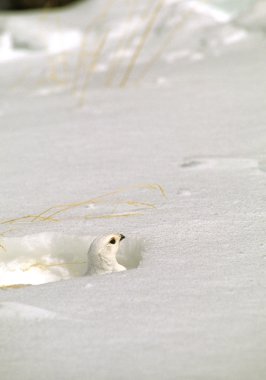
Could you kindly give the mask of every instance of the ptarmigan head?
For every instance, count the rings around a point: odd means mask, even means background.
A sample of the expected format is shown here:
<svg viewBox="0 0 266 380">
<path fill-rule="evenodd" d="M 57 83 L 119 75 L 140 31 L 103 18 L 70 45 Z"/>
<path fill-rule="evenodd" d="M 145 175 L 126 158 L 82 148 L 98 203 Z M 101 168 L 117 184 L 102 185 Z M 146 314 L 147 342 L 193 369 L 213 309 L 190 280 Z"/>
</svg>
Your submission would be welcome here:
<svg viewBox="0 0 266 380">
<path fill-rule="evenodd" d="M 126 268 L 118 263 L 116 256 L 120 246 L 120 242 L 126 237 L 124 235 L 115 233 L 107 235 L 98 237 L 92 242 L 88 252 L 88 274 L 100 274 L 121 271 L 126 270 Z"/>
</svg>

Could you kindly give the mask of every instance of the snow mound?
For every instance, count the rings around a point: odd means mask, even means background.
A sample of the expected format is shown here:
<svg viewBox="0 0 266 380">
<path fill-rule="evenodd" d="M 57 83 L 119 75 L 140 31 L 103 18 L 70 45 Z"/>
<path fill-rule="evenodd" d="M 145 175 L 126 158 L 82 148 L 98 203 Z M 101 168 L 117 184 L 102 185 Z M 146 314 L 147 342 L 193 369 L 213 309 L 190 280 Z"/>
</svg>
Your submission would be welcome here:
<svg viewBox="0 0 266 380">
<path fill-rule="evenodd" d="M 47 232 L 38 234 L 28 235 L 21 237 L 9 237 L 1 238 L 0 245 L 0 286 L 27 285 L 34 285 L 67 279 L 85 275 L 87 271 L 87 253 L 90 245 L 94 237 L 88 235 L 82 236 L 74 236 L 57 233 Z M 128 238 L 123 241 L 117 258 L 119 262 L 128 269 L 135 268 L 138 266 L 142 258 L 142 252 L 144 247 L 143 240 L 138 238 Z"/>
<path fill-rule="evenodd" d="M 0 63 L 7 61 L 31 56 L 37 53 L 56 54 L 73 49 L 79 46 L 81 42 L 82 35 L 79 30 L 58 26 L 37 20 L 29 20 L 21 18 L 10 18 L 4 25 L 0 25 Z"/>
<path fill-rule="evenodd" d="M 0 304 L 0 319 L 4 318 L 5 319 L 10 319 L 17 318 L 25 320 L 36 320 L 53 319 L 57 318 L 57 314 L 51 311 L 49 311 L 45 309 L 21 303 L 15 302 L 3 302 L 1 303 Z"/>
<path fill-rule="evenodd" d="M 238 21 L 239 25 L 243 26 L 252 31 L 252 30 L 261 31 L 265 34 L 266 24 L 266 5 L 265 0 L 259 0 L 254 3 L 253 6 L 241 15 Z"/>
</svg>

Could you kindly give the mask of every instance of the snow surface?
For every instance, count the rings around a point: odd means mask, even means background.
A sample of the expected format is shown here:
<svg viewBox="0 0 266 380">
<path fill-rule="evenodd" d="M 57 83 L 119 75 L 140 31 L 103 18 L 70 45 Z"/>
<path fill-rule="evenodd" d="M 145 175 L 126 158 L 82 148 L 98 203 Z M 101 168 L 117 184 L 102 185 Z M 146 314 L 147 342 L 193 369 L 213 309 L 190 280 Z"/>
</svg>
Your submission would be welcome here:
<svg viewBox="0 0 266 380">
<path fill-rule="evenodd" d="M 0 308 L 1 312 L 0 314 L 0 318 L 12 320 L 13 318 L 17 320 L 19 319 L 26 320 L 35 320 L 48 319 L 61 318 L 56 313 L 36 307 L 28 305 L 15 302 L 2 302 L 4 303 L 0 303 Z"/>
<path fill-rule="evenodd" d="M 0 18 L 3 37 L 0 41 L 0 54 L 23 53 L 20 59 L 1 59 L 0 114 L 0 228 L 1 284 L 20 286 L 0 288 L 0 378 L 5 380 L 90 379 L 97 380 L 114 379 L 263 380 L 266 373 L 266 263 L 265 259 L 266 111 L 265 30 L 264 3 L 216 1 L 210 13 L 211 2 L 191 1 L 149 1 L 91 0 L 54 12 L 3 13 Z M 101 276 L 81 276 L 85 264 L 44 268 L 38 264 L 56 264 L 84 258 L 91 238 L 111 231 L 123 233 L 129 240 L 124 252 L 133 258 L 128 271 Z M 52 25 L 51 30 L 77 31 L 81 39 L 79 45 L 60 52 L 49 51 L 49 45 L 42 44 L 40 50 L 19 48 L 8 41 L 15 18 L 19 25 Z M 21 279 L 23 265 L 33 265 L 32 283 L 55 281 L 35 286 L 22 286 L 30 278 Z M 22 33 L 31 46 L 32 37 Z M 19 271 L 12 278 L 10 269 Z"/>
</svg>

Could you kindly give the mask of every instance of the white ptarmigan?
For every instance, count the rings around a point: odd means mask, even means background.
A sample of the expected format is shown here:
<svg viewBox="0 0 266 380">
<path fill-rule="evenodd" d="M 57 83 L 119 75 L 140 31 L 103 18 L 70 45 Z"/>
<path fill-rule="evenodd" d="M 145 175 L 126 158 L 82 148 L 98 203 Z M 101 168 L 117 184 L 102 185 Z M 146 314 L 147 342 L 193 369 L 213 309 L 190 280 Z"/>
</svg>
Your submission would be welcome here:
<svg viewBox="0 0 266 380">
<path fill-rule="evenodd" d="M 98 237 L 92 242 L 88 252 L 88 269 L 87 274 L 91 275 L 122 271 L 126 270 L 126 268 L 118 263 L 116 256 L 120 246 L 120 242 L 126 237 L 121 234 L 111 234 L 107 235 Z"/>
</svg>

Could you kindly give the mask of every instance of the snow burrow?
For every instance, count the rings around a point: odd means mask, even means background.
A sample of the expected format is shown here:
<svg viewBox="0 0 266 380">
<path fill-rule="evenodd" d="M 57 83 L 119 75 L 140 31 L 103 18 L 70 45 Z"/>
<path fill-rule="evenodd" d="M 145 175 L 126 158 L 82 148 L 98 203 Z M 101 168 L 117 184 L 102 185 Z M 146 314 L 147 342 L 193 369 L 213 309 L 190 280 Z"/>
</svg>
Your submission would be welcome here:
<svg viewBox="0 0 266 380">
<path fill-rule="evenodd" d="M 41 234 L 27 235 L 20 237 L 3 237 L 0 241 L 0 286 L 25 285 L 34 285 L 62 280 L 85 275 L 88 269 L 87 259 L 87 255 L 90 245 L 94 238 L 88 235 L 80 236 L 74 236 L 57 233 L 46 232 Z M 117 257 L 119 263 L 129 269 L 138 267 L 141 260 L 144 247 L 143 240 L 138 238 L 126 238 L 121 244 Z"/>
</svg>

